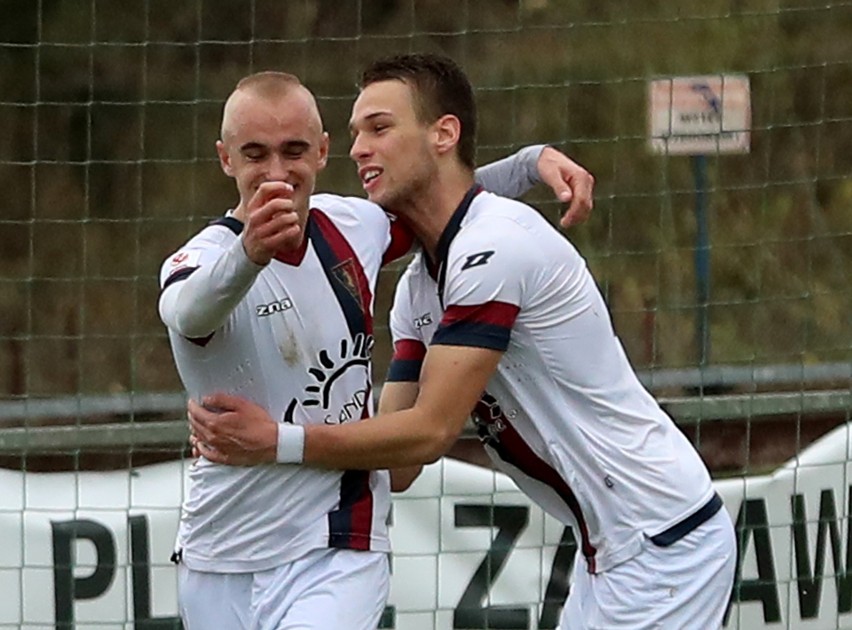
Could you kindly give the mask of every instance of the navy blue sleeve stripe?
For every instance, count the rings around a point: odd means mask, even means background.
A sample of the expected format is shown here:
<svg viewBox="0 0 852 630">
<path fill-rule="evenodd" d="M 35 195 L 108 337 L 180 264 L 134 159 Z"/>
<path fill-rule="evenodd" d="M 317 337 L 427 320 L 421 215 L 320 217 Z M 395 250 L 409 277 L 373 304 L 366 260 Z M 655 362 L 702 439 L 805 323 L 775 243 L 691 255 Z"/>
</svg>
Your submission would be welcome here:
<svg viewBox="0 0 852 630">
<path fill-rule="evenodd" d="M 224 216 L 213 221 L 208 225 L 220 225 L 232 231 L 235 235 L 239 236 L 243 230 L 244 224 L 237 219 L 231 216 Z"/>
<path fill-rule="evenodd" d="M 487 348 L 506 352 L 510 340 L 511 328 L 485 323 L 479 323 L 460 321 L 445 325 L 441 324 L 435 333 L 431 342 L 434 345 L 454 345 Z"/>
<path fill-rule="evenodd" d="M 186 267 L 178 270 L 170 275 L 165 281 L 161 290 L 165 290 L 169 286 L 174 283 L 179 281 L 184 280 L 197 270 L 200 267 Z"/>
<path fill-rule="evenodd" d="M 215 332 L 203 337 L 195 338 L 185 337 L 188 341 L 200 347 L 205 347 L 214 336 Z"/>
<path fill-rule="evenodd" d="M 418 382 L 422 365 L 422 360 L 409 360 L 393 359 L 389 366 L 386 378 L 386 382 Z"/>
</svg>

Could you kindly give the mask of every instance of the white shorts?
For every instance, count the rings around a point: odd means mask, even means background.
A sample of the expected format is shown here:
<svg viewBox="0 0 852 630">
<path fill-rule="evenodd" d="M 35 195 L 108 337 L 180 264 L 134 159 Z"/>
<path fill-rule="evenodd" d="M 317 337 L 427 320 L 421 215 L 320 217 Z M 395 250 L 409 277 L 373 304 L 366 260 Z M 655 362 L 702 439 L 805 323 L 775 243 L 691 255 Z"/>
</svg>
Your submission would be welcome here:
<svg viewBox="0 0 852 630">
<path fill-rule="evenodd" d="M 715 515 L 679 540 L 666 547 L 656 546 L 648 539 L 645 549 L 637 556 L 604 572 L 594 575 L 587 573 L 585 563 L 578 557 L 575 561 L 571 588 L 560 621 L 560 630 L 705 630 L 721 629 L 724 614 L 728 605 L 733 585 L 737 553 L 734 527 L 727 512 L 723 507 Z"/>
<path fill-rule="evenodd" d="M 386 553 L 335 549 L 318 549 L 289 564 L 273 569 L 251 573 L 214 573 L 195 571 L 179 564 L 179 610 L 185 630 L 327 630 L 334 628 L 345 628 L 355 630 L 375 630 L 384 610 L 389 591 L 389 559 Z"/>
</svg>

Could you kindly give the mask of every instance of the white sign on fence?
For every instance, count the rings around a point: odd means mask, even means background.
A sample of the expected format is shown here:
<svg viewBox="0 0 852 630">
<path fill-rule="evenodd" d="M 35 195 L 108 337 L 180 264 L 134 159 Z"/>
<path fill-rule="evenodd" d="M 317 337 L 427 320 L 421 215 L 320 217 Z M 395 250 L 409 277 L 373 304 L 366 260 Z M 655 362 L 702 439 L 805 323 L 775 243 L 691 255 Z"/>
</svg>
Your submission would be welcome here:
<svg viewBox="0 0 852 630">
<path fill-rule="evenodd" d="M 725 153 L 748 153 L 750 148 L 751 108 L 749 79 L 746 75 L 716 75 L 674 77 L 651 80 L 649 84 L 649 128 L 650 147 L 653 152 L 672 155 L 695 155 Z"/>
</svg>

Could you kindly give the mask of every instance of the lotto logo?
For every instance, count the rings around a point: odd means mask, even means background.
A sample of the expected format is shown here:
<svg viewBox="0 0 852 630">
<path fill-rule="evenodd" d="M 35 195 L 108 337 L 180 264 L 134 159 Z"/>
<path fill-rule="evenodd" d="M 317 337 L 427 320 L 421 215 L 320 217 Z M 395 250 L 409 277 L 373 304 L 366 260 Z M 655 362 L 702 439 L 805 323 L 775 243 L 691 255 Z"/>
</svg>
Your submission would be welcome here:
<svg viewBox="0 0 852 630">
<path fill-rule="evenodd" d="M 469 256 L 468 255 L 462 267 L 461 271 L 487 264 L 490 258 L 494 255 L 495 251 L 493 250 L 480 252 Z"/>
<path fill-rule="evenodd" d="M 188 254 L 184 252 L 180 252 L 173 257 L 171 261 L 172 266 L 177 266 L 185 262 L 188 258 Z"/>
</svg>

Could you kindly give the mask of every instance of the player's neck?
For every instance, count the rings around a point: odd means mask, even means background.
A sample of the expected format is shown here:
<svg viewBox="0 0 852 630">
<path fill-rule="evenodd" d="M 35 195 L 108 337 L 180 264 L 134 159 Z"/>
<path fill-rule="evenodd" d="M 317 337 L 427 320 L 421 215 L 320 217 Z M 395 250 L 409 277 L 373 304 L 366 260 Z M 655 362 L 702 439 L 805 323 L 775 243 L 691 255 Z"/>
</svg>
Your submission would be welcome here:
<svg viewBox="0 0 852 630">
<path fill-rule="evenodd" d="M 432 260 L 435 260 L 438 242 L 454 213 L 473 183 L 473 174 L 457 169 L 439 175 L 431 181 L 429 186 L 416 196 L 404 210 L 398 213 L 405 221 Z"/>
</svg>

